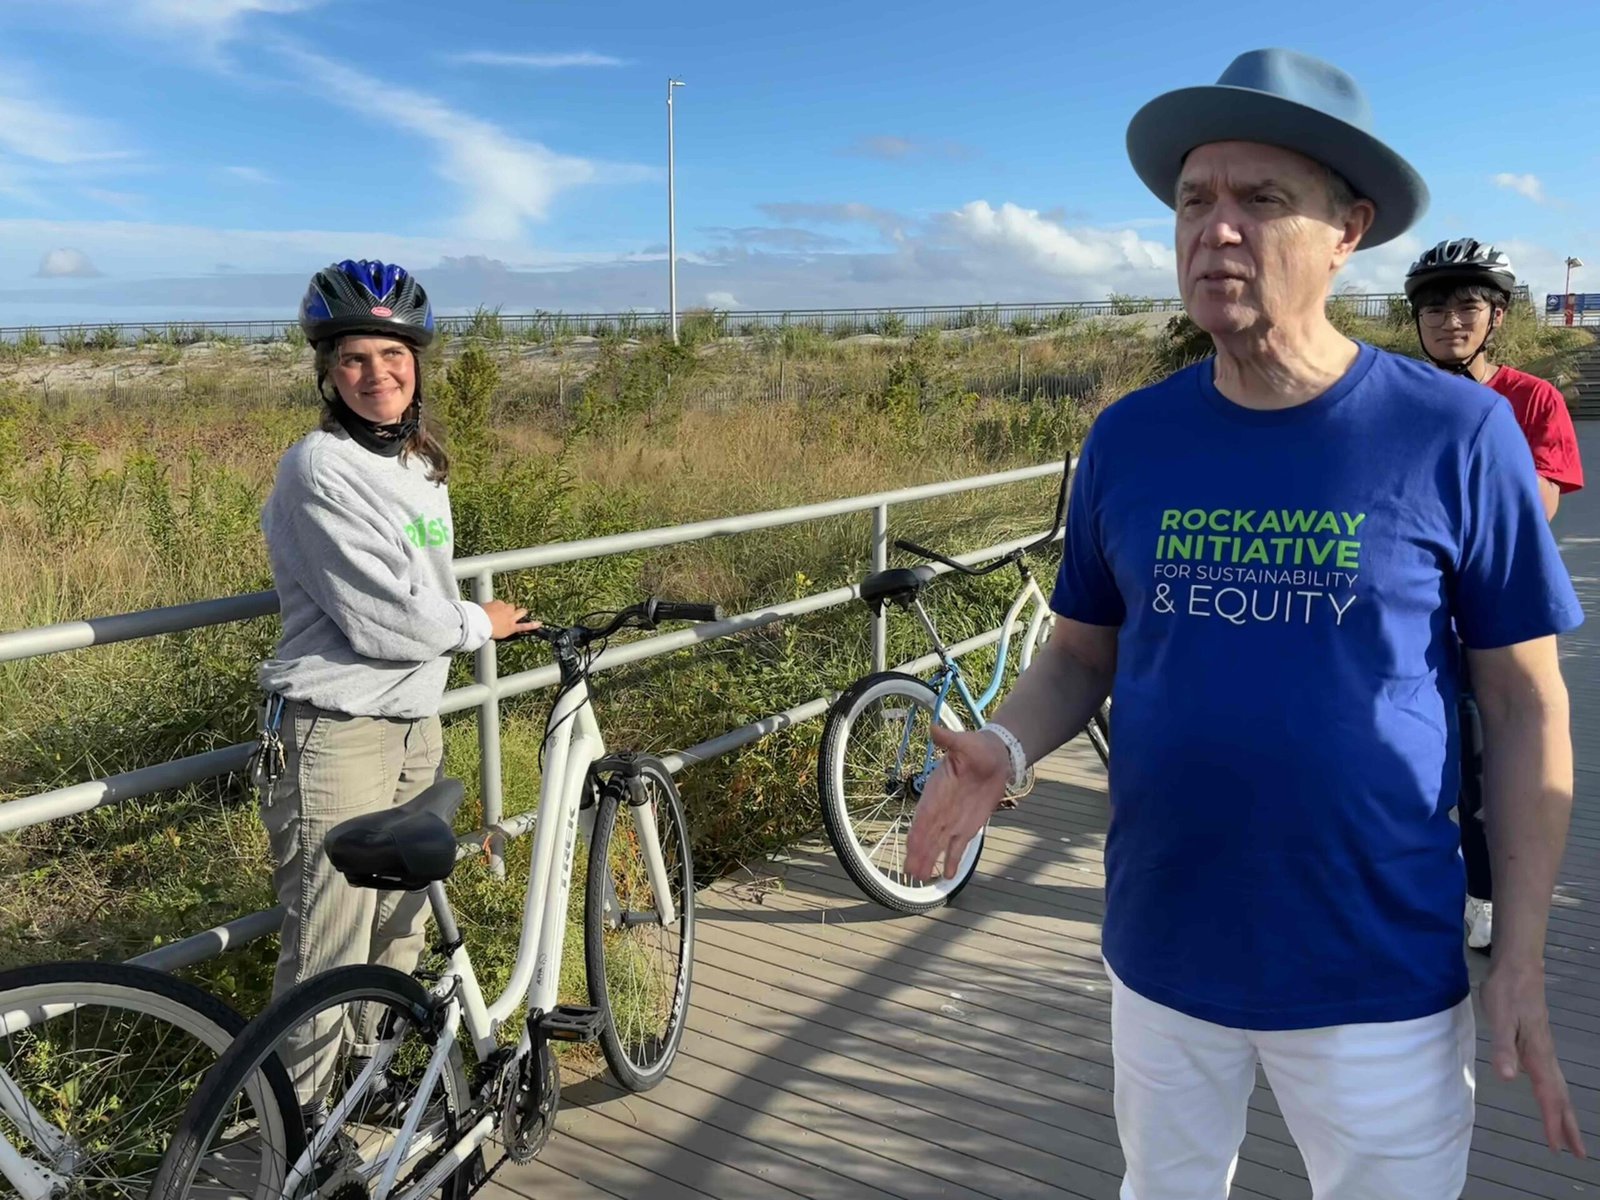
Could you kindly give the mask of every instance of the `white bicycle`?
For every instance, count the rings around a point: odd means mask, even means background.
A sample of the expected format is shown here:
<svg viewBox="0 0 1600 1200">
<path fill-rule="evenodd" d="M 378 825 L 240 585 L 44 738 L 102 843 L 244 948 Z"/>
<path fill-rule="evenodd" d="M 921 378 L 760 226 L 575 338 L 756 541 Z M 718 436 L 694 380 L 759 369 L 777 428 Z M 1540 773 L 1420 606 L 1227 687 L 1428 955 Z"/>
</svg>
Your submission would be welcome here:
<svg viewBox="0 0 1600 1200">
<path fill-rule="evenodd" d="M 602 626 L 545 627 L 532 634 L 552 646 L 562 678 L 544 739 L 544 766 L 520 940 L 509 984 L 497 1001 L 487 1003 L 443 888 L 458 856 L 457 838 L 437 812 L 459 801 L 461 783 L 446 779 L 403 807 L 346 821 L 329 833 L 324 845 L 334 865 L 356 886 L 427 891 L 448 965 L 436 976 L 411 976 L 381 966 L 353 966 L 315 976 L 287 992 L 250 1023 L 189 1103 L 149 1193 L 150 1200 L 278 1200 L 409 1200 L 466 1197 L 483 1180 L 481 1145 L 497 1133 L 511 1161 L 530 1161 L 552 1130 L 561 1090 L 552 1042 L 598 1041 L 619 1084 L 639 1092 L 664 1079 L 682 1038 L 689 996 L 694 927 L 694 897 L 689 835 L 673 778 L 658 758 L 607 753 L 590 701 L 588 670 L 608 637 L 626 627 L 653 629 L 659 621 L 716 621 L 717 607 L 652 600 L 615 614 Z M 579 832 L 588 841 L 584 937 L 590 1007 L 562 1007 L 556 998 Z M 249 1101 L 264 1071 L 279 1060 L 289 1069 L 295 1096 L 269 1120 L 255 1120 Z M 501 1032 L 524 1000 L 528 1010 L 514 1045 L 501 1046 Z M 463 1028 L 476 1062 L 468 1072 L 461 1049 Z M 520 820 L 494 832 L 516 834 Z"/>
</svg>

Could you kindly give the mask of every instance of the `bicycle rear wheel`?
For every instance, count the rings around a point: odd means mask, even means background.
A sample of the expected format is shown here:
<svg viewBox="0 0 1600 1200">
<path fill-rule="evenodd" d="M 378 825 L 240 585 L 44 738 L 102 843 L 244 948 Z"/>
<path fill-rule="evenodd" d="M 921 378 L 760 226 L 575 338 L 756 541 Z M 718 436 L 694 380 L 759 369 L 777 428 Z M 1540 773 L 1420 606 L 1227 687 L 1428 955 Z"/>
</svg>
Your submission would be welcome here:
<svg viewBox="0 0 1600 1200">
<path fill-rule="evenodd" d="M 980 831 L 966 847 L 954 878 L 918 882 L 905 873 L 905 840 L 929 773 L 927 762 L 935 710 L 942 725 L 957 730 L 963 726 L 948 704 L 941 705 L 937 693 L 922 680 L 897 672 L 880 672 L 861 679 L 842 694 L 829 712 L 819 753 L 818 782 L 825 828 L 839 861 L 853 882 L 874 902 L 904 913 L 926 912 L 947 903 L 967 885 L 975 869 L 985 835 Z"/>
<path fill-rule="evenodd" d="M 367 1196 L 376 1190 L 408 1113 L 421 1098 L 422 1075 L 437 1044 L 436 1001 L 415 979 L 387 967 L 358 964 L 311 977 L 283 995 L 247 1026 L 187 1105 L 147 1200 L 304 1200 Z M 446 1160 L 459 1137 L 470 1096 L 457 1046 L 451 1046 L 390 1194 L 398 1200 L 425 1197 L 458 1200 L 468 1195 L 481 1161 L 477 1155 L 447 1168 L 444 1178 L 424 1189 L 420 1187 Z M 283 1062 L 294 1080 L 273 1124 L 255 1122 L 239 1102 L 270 1063 Z M 351 1033 L 360 1028 L 376 1034 L 368 1056 L 356 1056 Z M 332 1048 L 318 1060 L 307 1054 L 308 1045 Z M 329 1129 L 329 1116 L 343 1112 L 336 1129 Z"/>
<path fill-rule="evenodd" d="M 24 1162 L 3 1176 L 7 1195 L 62 1195 L 84 1200 L 142 1200 L 187 1103 L 206 1073 L 245 1026 L 244 1018 L 215 996 L 156 970 L 120 963 L 66 962 L 25 966 L 0 973 L 0 1134 Z M 250 1109 L 274 1116 L 290 1085 L 281 1067 L 271 1064 L 240 1101 Z"/>
<path fill-rule="evenodd" d="M 650 1089 L 666 1077 L 682 1038 L 688 1010 L 694 934 L 694 889 L 690 841 L 681 801 L 671 775 L 658 759 L 635 758 L 636 779 L 620 771 L 602 788 L 590 849 L 585 904 L 585 958 L 591 1002 L 603 1012 L 600 1041 L 607 1063 L 618 1081 L 632 1092 Z M 663 926 L 641 832 L 654 825 L 674 920 Z"/>
</svg>

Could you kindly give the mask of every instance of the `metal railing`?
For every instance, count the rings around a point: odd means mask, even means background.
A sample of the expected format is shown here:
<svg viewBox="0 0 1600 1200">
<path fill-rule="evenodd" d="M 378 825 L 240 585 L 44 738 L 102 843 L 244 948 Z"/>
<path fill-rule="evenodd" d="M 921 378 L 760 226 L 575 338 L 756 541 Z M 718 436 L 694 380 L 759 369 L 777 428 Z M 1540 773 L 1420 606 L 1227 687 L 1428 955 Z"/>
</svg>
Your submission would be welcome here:
<svg viewBox="0 0 1600 1200">
<path fill-rule="evenodd" d="M 894 506 L 1061 475 L 1065 463 L 1046 464 L 777 510 L 475 556 L 454 562 L 455 577 L 470 584 L 474 601 L 492 600 L 497 574 L 758 531 L 858 513 L 871 513 L 870 556 L 873 571 L 887 567 L 890 509 Z M 532 829 L 532 813 L 504 823 L 499 732 L 500 702 L 559 682 L 554 664 L 500 676 L 495 641 L 476 651 L 474 683 L 445 693 L 441 715 L 477 708 L 480 755 L 480 789 L 485 827 L 460 839 L 461 858 L 489 849 L 492 869 L 503 875 L 503 835 L 520 836 Z M 0 663 L 258 618 L 278 611 L 276 592 L 265 591 L 138 612 L 69 622 L 0 634 Z M 246 742 L 0 803 L 0 835 L 243 770 L 255 744 Z M 779 621 L 842 607 L 858 597 L 859 587 L 852 585 L 733 615 L 721 621 L 648 637 L 606 650 L 593 666 L 603 670 L 651 659 L 708 641 L 738 635 Z M 131 960 L 167 970 L 192 965 L 276 930 L 282 911 L 270 908 L 179 940 Z M 826 693 L 662 757 L 674 773 L 825 713 L 834 696 Z M 969 564 L 1037 541 L 1045 531 L 1037 532 L 954 557 Z M 886 667 L 886 616 L 873 617 L 872 656 L 875 671 Z M 999 627 L 952 646 L 961 655 L 1000 640 Z M 920 672 L 938 661 L 929 654 L 903 666 Z"/>
<path fill-rule="evenodd" d="M 680 326 L 693 332 L 697 325 L 714 336 L 749 336 L 768 329 L 809 328 L 832 337 L 865 333 L 898 334 L 931 328 L 947 330 L 992 327 L 1032 331 L 1083 319 L 1145 313 L 1177 313 L 1184 309 L 1180 298 L 1115 297 L 1103 300 L 858 308 L 730 310 L 695 309 L 680 315 Z M 179 346 L 219 338 L 248 342 L 271 342 L 294 338 L 300 333 L 295 320 L 209 320 L 130 323 L 91 323 L 0 327 L 0 343 L 62 344 L 74 349 L 105 349 L 150 342 Z M 439 327 L 452 335 L 545 342 L 573 336 L 665 334 L 668 329 L 668 314 L 654 311 L 571 313 L 540 311 L 515 315 L 481 308 L 475 313 L 437 317 Z M 1404 304 L 1403 294 L 1341 294 L 1332 298 L 1366 317 L 1386 317 L 1394 300 Z"/>
</svg>

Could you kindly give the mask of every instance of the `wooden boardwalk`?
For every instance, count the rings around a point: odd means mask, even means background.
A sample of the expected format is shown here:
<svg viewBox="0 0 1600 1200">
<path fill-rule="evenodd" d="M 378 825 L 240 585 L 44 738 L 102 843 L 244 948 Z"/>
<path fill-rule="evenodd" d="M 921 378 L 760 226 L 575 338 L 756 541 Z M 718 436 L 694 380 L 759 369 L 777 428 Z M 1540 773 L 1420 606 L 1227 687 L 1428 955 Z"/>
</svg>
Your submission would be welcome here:
<svg viewBox="0 0 1600 1200">
<path fill-rule="evenodd" d="M 1045 764 L 1041 786 L 1018 812 L 999 815 L 975 881 L 952 906 L 927 917 L 894 917 L 863 900 L 833 862 L 825 844 L 806 846 L 770 865 L 770 875 L 722 882 L 701 894 L 691 1027 L 669 1081 L 644 1096 L 623 1096 L 599 1080 L 568 1087 L 557 1133 L 534 1165 L 503 1165 L 486 1194 L 498 1200 L 794 1200 L 1115 1200 L 1122 1167 L 1112 1108 L 1108 988 L 1098 953 L 1106 780 L 1090 749 L 1076 743 Z M 1600 1154 L 1600 485 L 1565 502 L 1556 529 L 1591 623 L 1563 644 L 1577 746 L 1577 808 L 1548 938 L 1548 988 L 1557 1037 L 1591 1153 Z M 1481 1065 L 1472 1179 L 1462 1200 L 1600 1197 L 1600 1163 L 1550 1155 L 1526 1081 L 1504 1086 Z M 1264 1081 L 1253 1096 L 1234 1197 L 1309 1198 L 1300 1157 Z M 1580 426 L 1585 459 L 1600 471 L 1600 424 Z M 1485 961 L 1471 954 L 1475 980 Z"/>
</svg>

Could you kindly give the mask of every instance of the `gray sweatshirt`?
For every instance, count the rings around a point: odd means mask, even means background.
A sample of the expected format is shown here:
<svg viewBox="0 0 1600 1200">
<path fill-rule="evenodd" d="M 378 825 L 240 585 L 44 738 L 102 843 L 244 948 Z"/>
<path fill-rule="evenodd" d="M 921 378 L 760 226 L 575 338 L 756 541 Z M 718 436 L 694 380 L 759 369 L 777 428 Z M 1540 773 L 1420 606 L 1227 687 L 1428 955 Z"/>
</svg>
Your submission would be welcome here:
<svg viewBox="0 0 1600 1200">
<path fill-rule="evenodd" d="M 261 666 L 259 678 L 264 691 L 352 715 L 418 718 L 438 712 L 452 654 L 478 649 L 492 636 L 488 616 L 479 605 L 463 602 L 451 568 L 453 523 L 447 486 L 427 480 L 427 465 L 414 456 L 386 458 L 363 449 L 342 430 L 313 432 L 290 448 L 280 462 L 275 485 L 261 516 L 282 615 L 282 636 L 275 656 Z"/>
</svg>

